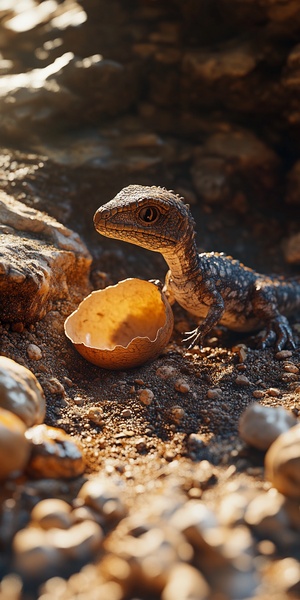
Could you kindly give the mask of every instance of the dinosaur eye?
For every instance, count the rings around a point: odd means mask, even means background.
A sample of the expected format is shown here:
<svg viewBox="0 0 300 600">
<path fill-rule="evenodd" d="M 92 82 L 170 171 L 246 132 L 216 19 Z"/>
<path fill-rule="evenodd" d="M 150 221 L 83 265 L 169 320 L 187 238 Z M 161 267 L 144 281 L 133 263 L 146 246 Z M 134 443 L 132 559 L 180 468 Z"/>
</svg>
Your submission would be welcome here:
<svg viewBox="0 0 300 600">
<path fill-rule="evenodd" d="M 138 215 L 141 220 L 145 223 L 147 224 L 151 224 L 155 223 L 158 219 L 160 215 L 159 211 L 156 207 L 152 206 L 146 206 L 148 207 L 144 207 L 139 211 Z"/>
</svg>

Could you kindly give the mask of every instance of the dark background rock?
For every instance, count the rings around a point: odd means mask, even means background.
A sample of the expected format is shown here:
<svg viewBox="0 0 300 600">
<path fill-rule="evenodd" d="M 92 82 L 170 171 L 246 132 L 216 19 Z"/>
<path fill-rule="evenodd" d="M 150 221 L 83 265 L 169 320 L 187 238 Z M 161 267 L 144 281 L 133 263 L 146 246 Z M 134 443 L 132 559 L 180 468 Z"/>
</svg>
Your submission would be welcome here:
<svg viewBox="0 0 300 600">
<path fill-rule="evenodd" d="M 183 193 L 191 204 L 200 235 L 198 242 L 202 249 L 228 251 L 257 269 L 294 272 L 285 262 L 282 242 L 298 232 L 300 187 L 298 174 L 300 106 L 299 84 L 299 60 L 300 8 L 297 2 L 218 0 L 195 2 L 131 0 L 125 4 L 119 0 L 77 3 L 66 0 L 56 6 L 33 1 L 34 9 L 23 14 L 15 3 L 1 13 L 0 107 L 1 111 L 0 135 L 9 149 L 4 154 L 2 186 L 21 201 L 47 211 L 81 234 L 97 259 L 101 253 L 100 240 L 93 231 L 92 216 L 95 209 L 128 183 L 161 184 Z M 134 247 L 131 256 L 146 264 L 146 253 Z M 124 248 L 117 243 L 109 242 L 109 248 Z M 163 262 L 157 259 L 158 270 L 163 270 Z M 99 269 L 105 270 L 100 258 Z"/>
</svg>

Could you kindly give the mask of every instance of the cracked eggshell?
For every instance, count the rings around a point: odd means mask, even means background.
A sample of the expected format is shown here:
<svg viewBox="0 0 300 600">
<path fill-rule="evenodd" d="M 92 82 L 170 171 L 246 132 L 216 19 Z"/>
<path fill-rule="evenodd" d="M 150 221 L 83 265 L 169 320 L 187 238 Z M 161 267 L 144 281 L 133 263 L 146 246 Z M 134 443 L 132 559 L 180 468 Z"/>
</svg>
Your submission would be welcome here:
<svg viewBox="0 0 300 600">
<path fill-rule="evenodd" d="M 77 310 L 72 313 L 65 321 L 65 333 L 82 356 L 92 363 L 104 368 L 113 369 L 121 369 L 135 367 L 155 358 L 167 344 L 171 336 L 174 322 L 171 306 L 157 286 L 150 282 L 133 278 L 129 278 L 102 290 L 94 291 L 82 301 Z"/>
</svg>

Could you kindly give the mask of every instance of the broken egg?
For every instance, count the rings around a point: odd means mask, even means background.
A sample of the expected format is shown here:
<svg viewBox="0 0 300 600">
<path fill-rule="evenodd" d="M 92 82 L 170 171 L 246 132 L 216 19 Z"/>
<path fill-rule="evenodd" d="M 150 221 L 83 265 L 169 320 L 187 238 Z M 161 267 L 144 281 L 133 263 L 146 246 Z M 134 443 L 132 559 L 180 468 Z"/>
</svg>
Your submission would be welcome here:
<svg viewBox="0 0 300 600">
<path fill-rule="evenodd" d="M 94 291 L 82 301 L 77 310 L 72 313 L 65 321 L 65 333 L 82 356 L 95 365 L 110 369 L 121 369 L 135 367 L 155 358 L 164 348 L 171 337 L 174 321 L 171 307 L 164 295 L 154 283 L 134 278 L 129 278 L 102 290 Z"/>
</svg>

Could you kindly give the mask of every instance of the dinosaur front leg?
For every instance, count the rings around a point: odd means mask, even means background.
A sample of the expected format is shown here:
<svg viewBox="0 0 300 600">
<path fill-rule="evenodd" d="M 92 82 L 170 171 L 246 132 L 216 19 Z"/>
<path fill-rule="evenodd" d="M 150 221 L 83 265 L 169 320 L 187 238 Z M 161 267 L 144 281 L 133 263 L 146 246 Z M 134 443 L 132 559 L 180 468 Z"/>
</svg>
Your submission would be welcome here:
<svg viewBox="0 0 300 600">
<path fill-rule="evenodd" d="M 216 291 L 212 294 L 212 301 L 209 308 L 206 316 L 199 326 L 194 330 L 185 333 L 186 337 L 182 340 L 189 343 L 188 348 L 189 350 L 197 344 L 201 346 L 205 337 L 211 330 L 221 319 L 225 309 L 223 299 L 221 295 Z"/>
</svg>

